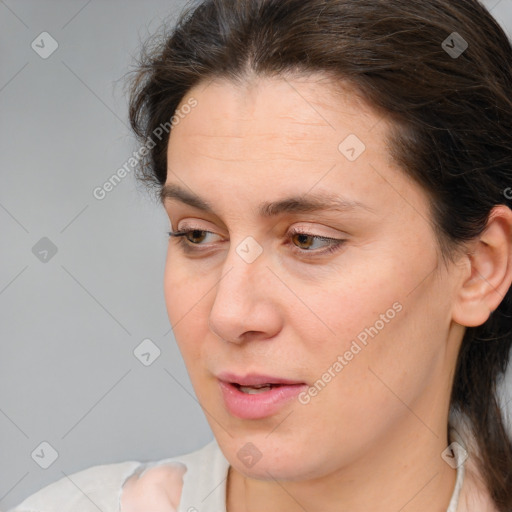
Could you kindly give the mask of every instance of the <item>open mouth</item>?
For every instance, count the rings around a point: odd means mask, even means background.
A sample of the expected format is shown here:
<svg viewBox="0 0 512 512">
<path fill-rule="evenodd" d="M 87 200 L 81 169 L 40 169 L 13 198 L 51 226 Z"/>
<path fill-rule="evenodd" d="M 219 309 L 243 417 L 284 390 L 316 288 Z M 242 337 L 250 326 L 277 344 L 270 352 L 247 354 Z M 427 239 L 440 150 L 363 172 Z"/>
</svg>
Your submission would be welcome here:
<svg viewBox="0 0 512 512">
<path fill-rule="evenodd" d="M 230 383 L 234 386 L 240 391 L 247 394 L 257 394 L 269 391 L 274 388 L 282 386 L 282 384 L 266 384 L 250 386 L 243 386 L 239 384 L 235 383 Z"/>
<path fill-rule="evenodd" d="M 284 380 L 278 383 L 272 382 L 266 382 L 261 375 L 259 378 L 237 378 L 237 380 L 245 381 L 243 385 L 237 382 L 232 378 L 228 380 L 218 380 L 225 407 L 234 416 L 244 419 L 261 419 L 277 413 L 295 398 L 307 385 L 303 383 Z M 261 382 L 253 382 L 258 379 Z"/>
</svg>

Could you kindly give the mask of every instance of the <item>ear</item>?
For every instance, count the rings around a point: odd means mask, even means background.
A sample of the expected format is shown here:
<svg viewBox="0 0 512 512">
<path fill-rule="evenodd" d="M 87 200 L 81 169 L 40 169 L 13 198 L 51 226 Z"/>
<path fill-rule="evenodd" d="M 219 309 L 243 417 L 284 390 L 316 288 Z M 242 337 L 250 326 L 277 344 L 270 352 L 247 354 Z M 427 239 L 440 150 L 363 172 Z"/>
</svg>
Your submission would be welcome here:
<svg viewBox="0 0 512 512">
<path fill-rule="evenodd" d="M 465 269 L 458 289 L 453 311 L 453 320 L 461 325 L 469 327 L 479 326 L 486 322 L 492 312 L 498 307 L 511 286 L 512 280 L 512 210 L 503 204 L 493 208 L 489 216 L 486 227 L 482 234 L 468 245 L 469 250 L 463 261 Z"/>
</svg>

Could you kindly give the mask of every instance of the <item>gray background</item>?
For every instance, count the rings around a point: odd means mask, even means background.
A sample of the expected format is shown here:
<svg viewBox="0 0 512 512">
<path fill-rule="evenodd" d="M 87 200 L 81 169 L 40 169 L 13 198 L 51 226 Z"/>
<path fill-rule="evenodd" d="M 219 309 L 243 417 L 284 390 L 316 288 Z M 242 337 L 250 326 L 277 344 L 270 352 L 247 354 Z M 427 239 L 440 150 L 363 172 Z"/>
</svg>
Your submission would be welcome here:
<svg viewBox="0 0 512 512">
<path fill-rule="evenodd" d="M 159 27 L 163 18 L 177 15 L 186 1 L 84 0 L 0 0 L 0 142 L 1 148 L 0 231 L 1 235 L 0 296 L 1 355 L 0 367 L 0 508 L 6 510 L 48 483 L 92 465 L 129 460 L 155 460 L 194 450 L 213 437 L 193 392 L 170 329 L 163 296 L 162 283 L 168 221 L 164 212 L 135 181 L 132 172 L 101 201 L 94 198 L 93 189 L 103 184 L 138 148 L 127 126 L 126 98 L 119 79 L 126 73 L 140 42 Z M 512 0 L 492 0 L 485 3 L 512 35 Z M 43 60 L 30 45 L 45 30 L 58 42 L 57 51 Z M 147 367 L 134 354 L 134 349 L 145 339 L 152 339 L 150 362 L 158 346 L 161 355 Z M 47 441 L 59 456 L 46 470 L 39 466 L 51 461 L 52 449 L 40 443 Z M 41 238 L 48 238 L 58 251 L 53 256 L 50 245 Z M 45 39 L 45 51 L 50 48 L 49 39 Z"/>
</svg>

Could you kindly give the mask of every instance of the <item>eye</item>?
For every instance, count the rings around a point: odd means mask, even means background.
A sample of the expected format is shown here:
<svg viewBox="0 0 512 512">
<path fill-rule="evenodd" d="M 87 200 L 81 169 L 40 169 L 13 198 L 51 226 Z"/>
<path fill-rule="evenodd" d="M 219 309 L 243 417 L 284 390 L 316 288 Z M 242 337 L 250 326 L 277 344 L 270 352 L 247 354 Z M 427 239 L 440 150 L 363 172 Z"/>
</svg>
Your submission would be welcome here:
<svg viewBox="0 0 512 512">
<path fill-rule="evenodd" d="M 185 237 L 186 240 L 193 244 L 198 245 L 202 243 L 208 235 L 216 235 L 213 233 L 205 230 L 193 229 L 185 230 L 174 232 L 168 232 L 169 236 L 180 237 Z"/>
<path fill-rule="evenodd" d="M 183 229 L 178 231 L 172 232 L 168 232 L 169 237 L 176 237 L 179 245 L 184 251 L 188 253 L 197 252 L 202 249 L 195 248 L 197 247 L 193 247 L 203 245 L 203 242 L 208 239 L 209 235 L 214 237 L 219 236 L 212 232 L 204 230 L 198 229 Z"/>
<path fill-rule="evenodd" d="M 292 242 L 291 251 L 302 256 L 311 257 L 318 256 L 334 252 L 341 247 L 346 240 L 322 236 L 304 232 L 297 228 L 292 230 L 286 235 Z M 208 238 L 221 236 L 209 231 L 198 229 L 184 229 L 176 232 L 168 232 L 168 236 L 179 238 L 178 242 L 183 250 L 188 253 L 192 253 L 201 251 L 200 246 L 204 245 Z M 321 243 L 320 247 L 313 247 L 317 242 Z"/>
<path fill-rule="evenodd" d="M 316 235 L 300 231 L 299 229 L 294 229 L 288 234 L 293 243 L 292 251 L 302 254 L 307 253 L 312 253 L 312 255 L 319 255 L 333 252 L 342 246 L 345 241 L 344 239 L 340 239 Z M 313 247 L 316 242 L 322 242 L 325 244 L 319 248 Z"/>
</svg>

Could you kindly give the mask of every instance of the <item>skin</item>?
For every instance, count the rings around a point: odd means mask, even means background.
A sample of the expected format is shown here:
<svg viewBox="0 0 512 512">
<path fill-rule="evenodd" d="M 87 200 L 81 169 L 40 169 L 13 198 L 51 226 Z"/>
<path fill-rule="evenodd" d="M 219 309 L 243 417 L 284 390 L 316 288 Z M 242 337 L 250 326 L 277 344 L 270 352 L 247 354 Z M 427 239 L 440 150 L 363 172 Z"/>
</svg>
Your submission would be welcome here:
<svg viewBox="0 0 512 512">
<path fill-rule="evenodd" d="M 164 281 L 166 303 L 173 330 L 197 396 L 222 451 L 231 464 L 227 486 L 227 512 L 323 511 L 446 512 L 457 474 L 440 456 L 447 446 L 449 398 L 456 359 L 465 326 L 481 325 L 498 305 L 512 281 L 511 254 L 512 211 L 505 207 L 495 207 L 486 231 L 452 262 L 444 264 L 431 226 L 428 196 L 391 160 L 386 143 L 390 124 L 349 89 L 338 84 L 336 93 L 324 76 L 306 78 L 258 78 L 239 86 L 220 80 L 195 86 L 182 101 L 195 98 L 199 104 L 173 128 L 169 142 L 167 185 L 178 185 L 210 202 L 215 213 L 209 213 L 170 197 L 164 203 L 173 231 L 188 226 L 213 233 L 188 238 L 193 252 L 183 250 L 178 238 L 170 238 Z M 232 416 L 225 407 L 216 377 L 219 372 L 262 373 L 302 381 L 313 386 L 366 327 L 372 326 L 397 302 L 402 308 L 306 406 L 294 400 L 268 418 L 247 421 Z M 256 213 L 260 203 L 290 196 L 307 196 L 324 191 L 367 206 L 349 210 L 288 213 L 264 219 Z M 356 134 L 367 148 L 355 161 L 349 161 L 337 147 L 350 134 Z M 320 254 L 328 244 L 319 239 L 288 236 L 291 226 L 311 235 L 345 239 L 337 252 Z M 263 252 L 250 264 L 235 251 L 249 235 L 257 241 Z M 262 453 L 261 459 L 249 469 L 236 454 L 249 441 Z"/>
</svg>

